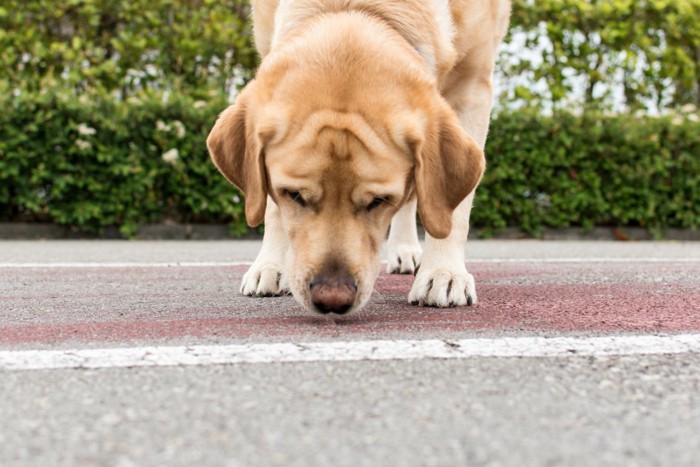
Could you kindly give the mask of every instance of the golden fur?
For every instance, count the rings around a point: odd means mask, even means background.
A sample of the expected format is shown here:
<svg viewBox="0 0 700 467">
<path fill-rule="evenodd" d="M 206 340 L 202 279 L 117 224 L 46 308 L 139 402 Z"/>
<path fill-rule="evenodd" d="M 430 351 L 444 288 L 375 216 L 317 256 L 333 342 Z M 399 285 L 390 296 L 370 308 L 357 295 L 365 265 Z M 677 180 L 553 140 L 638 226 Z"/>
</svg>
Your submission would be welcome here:
<svg viewBox="0 0 700 467">
<path fill-rule="evenodd" d="M 476 187 L 486 166 L 482 146 L 465 130 L 458 108 L 470 104 L 470 95 L 490 86 L 494 52 L 507 26 L 509 6 L 506 0 L 448 2 L 455 32 L 441 30 L 431 1 L 310 0 L 254 1 L 255 39 L 263 60 L 257 74 L 215 124 L 207 141 L 212 159 L 224 176 L 246 194 L 245 214 L 249 225 L 256 226 L 267 216 L 266 242 L 260 255 L 257 276 L 245 279 L 254 286 L 243 293 L 262 295 L 281 293 L 288 287 L 300 303 L 311 309 L 320 309 L 311 291 L 314 281 L 335 284 L 338 269 L 354 281 L 357 296 L 336 292 L 349 304 L 339 313 L 361 308 L 369 298 L 380 267 L 379 249 L 393 216 L 415 196 L 425 230 L 436 239 L 446 239 L 451 233 L 453 212 Z M 276 286 L 265 285 L 265 271 L 278 275 Z M 462 75 L 471 73 L 477 78 L 464 80 Z"/>
</svg>

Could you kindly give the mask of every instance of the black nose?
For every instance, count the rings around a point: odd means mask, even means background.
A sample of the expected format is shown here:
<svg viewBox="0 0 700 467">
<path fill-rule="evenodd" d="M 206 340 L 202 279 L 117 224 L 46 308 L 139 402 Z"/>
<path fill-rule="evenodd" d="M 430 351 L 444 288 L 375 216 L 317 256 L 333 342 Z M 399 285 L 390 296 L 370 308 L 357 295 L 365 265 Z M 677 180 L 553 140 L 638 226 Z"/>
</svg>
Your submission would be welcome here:
<svg viewBox="0 0 700 467">
<path fill-rule="evenodd" d="M 332 268 L 332 269 L 324 271 L 317 275 L 310 283 L 310 288 L 311 300 L 315 308 L 322 314 L 334 313 L 342 315 L 349 311 L 354 303 L 357 291 L 357 285 L 345 268 Z"/>
</svg>

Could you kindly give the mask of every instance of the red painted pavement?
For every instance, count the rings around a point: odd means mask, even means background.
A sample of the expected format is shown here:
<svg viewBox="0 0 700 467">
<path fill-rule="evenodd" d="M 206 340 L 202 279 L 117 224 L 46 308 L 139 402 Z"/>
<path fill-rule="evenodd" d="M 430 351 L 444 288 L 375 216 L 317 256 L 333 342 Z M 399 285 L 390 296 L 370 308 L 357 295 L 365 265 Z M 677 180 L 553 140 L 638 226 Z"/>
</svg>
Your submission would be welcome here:
<svg viewBox="0 0 700 467">
<path fill-rule="evenodd" d="M 354 316 L 337 320 L 307 314 L 289 297 L 263 299 L 242 297 L 236 292 L 245 267 L 205 267 L 84 269 L 7 269 L 0 271 L 0 345 L 7 348 L 28 344 L 91 343 L 138 341 L 201 340 L 213 341 L 300 340 L 347 338 L 448 337 L 462 334 L 491 332 L 516 334 L 537 332 L 568 333 L 670 333 L 700 331 L 700 264 L 696 263 L 473 263 L 469 268 L 476 278 L 480 302 L 477 306 L 448 309 L 420 308 L 406 304 L 406 297 L 412 282 L 412 276 L 381 275 L 375 287 L 377 292 L 366 309 Z"/>
</svg>

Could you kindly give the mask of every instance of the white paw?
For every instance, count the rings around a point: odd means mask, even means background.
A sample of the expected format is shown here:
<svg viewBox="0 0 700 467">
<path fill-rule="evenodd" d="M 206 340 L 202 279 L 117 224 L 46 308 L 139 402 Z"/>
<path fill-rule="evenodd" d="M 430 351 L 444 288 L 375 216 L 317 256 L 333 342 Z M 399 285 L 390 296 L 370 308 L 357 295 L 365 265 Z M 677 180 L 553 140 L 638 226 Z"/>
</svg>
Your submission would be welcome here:
<svg viewBox="0 0 700 467">
<path fill-rule="evenodd" d="M 392 274 L 413 274 L 417 271 L 421 261 L 422 249 L 419 243 L 411 244 L 405 243 L 394 245 L 389 241 L 388 248 L 388 256 L 387 273 Z"/>
<path fill-rule="evenodd" d="M 243 295 L 263 297 L 277 296 L 289 294 L 289 287 L 285 276 L 282 271 L 282 265 L 271 263 L 259 265 L 255 262 L 244 275 L 242 281 L 240 291 Z"/>
<path fill-rule="evenodd" d="M 420 306 L 449 307 L 477 304 L 477 298 L 473 276 L 464 269 L 460 271 L 453 271 L 445 269 L 420 269 L 416 277 L 408 298 L 409 303 Z"/>
</svg>

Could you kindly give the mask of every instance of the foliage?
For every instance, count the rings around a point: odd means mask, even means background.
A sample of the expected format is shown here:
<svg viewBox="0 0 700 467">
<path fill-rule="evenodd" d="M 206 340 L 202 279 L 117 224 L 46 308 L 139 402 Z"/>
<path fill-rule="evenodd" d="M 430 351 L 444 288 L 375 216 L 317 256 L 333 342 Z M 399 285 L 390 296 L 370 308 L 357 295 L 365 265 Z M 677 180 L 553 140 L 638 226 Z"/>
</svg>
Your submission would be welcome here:
<svg viewBox="0 0 700 467">
<path fill-rule="evenodd" d="M 250 7 L 247 0 L 4 0 L 0 4 L 0 93 L 32 91 L 54 87 L 79 93 L 96 89 L 111 93 L 123 99 L 142 89 L 171 90 L 203 97 L 213 88 L 227 95 L 252 76 L 257 63 L 248 19 Z M 513 104 L 550 109 L 581 107 L 589 109 L 646 109 L 663 110 L 690 103 L 700 106 L 700 0 L 513 0 L 511 30 L 499 61 L 502 95 L 501 103 L 508 108 Z"/>
<path fill-rule="evenodd" d="M 144 88 L 185 90 L 199 97 L 207 96 L 207 90 L 214 89 L 227 93 L 235 84 L 231 78 L 246 79 L 256 65 L 257 57 L 254 51 L 248 21 L 248 3 L 242 0 L 3 0 L 0 8 L 0 92 L 31 92 L 51 87 L 83 93 L 95 89 L 114 93 L 122 99 Z"/>
<path fill-rule="evenodd" d="M 0 96 L 0 104 L 5 110 L 0 116 L 0 221 L 50 221 L 93 233 L 108 225 L 119 225 L 123 236 L 135 235 L 139 223 L 162 221 L 232 223 L 234 233 L 246 232 L 241 196 L 216 170 L 206 153 L 205 138 L 226 101 L 220 95 L 198 102 L 187 96 L 172 94 L 166 102 L 162 93 L 143 92 L 124 102 L 118 99 L 85 95 L 78 98 L 49 92 L 18 96 Z M 494 119 L 487 149 L 489 167 L 477 194 L 472 223 L 487 233 L 514 225 L 536 235 L 544 227 L 612 225 L 616 226 L 642 226 L 657 232 L 666 227 L 693 228 L 700 226 L 700 125 L 697 112 L 660 118 L 635 118 L 597 114 L 544 116 L 523 112 L 501 113 Z"/>
<path fill-rule="evenodd" d="M 3 97 L 0 102 L 5 111 L 0 116 L 0 221 L 51 221 L 89 232 L 98 232 L 105 226 L 118 224 L 123 235 L 132 236 L 140 223 L 173 220 L 185 222 L 231 222 L 243 230 L 242 207 L 237 193 L 211 164 L 204 142 L 218 112 L 227 105 L 220 96 L 207 102 L 174 95 L 165 103 L 162 95 L 144 93 L 125 102 L 114 99 L 83 96 L 79 98 L 46 93 L 19 97 Z"/>
<path fill-rule="evenodd" d="M 236 194 L 209 163 L 203 141 L 213 122 L 213 115 L 225 107 L 229 95 L 253 74 L 257 61 L 248 20 L 250 6 L 246 0 L 133 0 L 122 2 L 106 0 L 4 0 L 0 5 L 0 103 L 6 111 L 0 116 L 0 220 L 52 221 L 93 233 L 108 225 L 119 225 L 124 236 L 134 235 L 138 223 L 174 219 L 181 221 L 226 222 L 240 219 L 240 206 L 229 201 Z"/>
<path fill-rule="evenodd" d="M 505 47 L 500 62 L 500 70 L 511 91 L 503 96 L 504 103 L 513 102 L 547 108 L 563 109 L 572 107 L 646 109 L 662 110 L 690 103 L 700 107 L 700 0 L 514 0 L 511 28 L 507 41 L 511 42 L 511 47 Z"/>
<path fill-rule="evenodd" d="M 249 4 L 243 0 L 5 0 L 0 3 L 0 148 L 0 221 L 51 221 L 96 234 L 106 226 L 117 225 L 125 237 L 134 236 L 140 223 L 172 220 L 182 222 L 230 222 L 235 235 L 246 231 L 240 194 L 210 164 L 203 141 L 231 93 L 253 75 L 257 63 L 248 22 Z M 700 102 L 700 0 L 514 0 L 512 26 L 498 72 L 507 85 L 500 112 L 494 119 L 488 145 L 489 167 L 475 204 L 473 223 L 487 233 L 516 225 L 535 235 L 545 226 L 643 226 L 657 232 L 667 227 L 696 228 L 700 225 L 700 129 L 696 107 Z M 639 115 L 639 108 L 680 109 L 687 113 L 655 118 Z M 635 117 L 601 113 L 609 108 L 630 110 Z M 582 117 L 566 112 L 569 107 L 586 110 Z M 536 115 L 544 109 L 555 116 Z"/>
<path fill-rule="evenodd" d="M 477 194 L 472 222 L 487 232 L 515 225 L 534 235 L 540 234 L 543 227 L 641 226 L 659 235 L 664 228 L 698 228 L 700 224 L 700 119 L 697 109 L 688 109 L 689 113 L 656 118 L 650 117 L 633 118 L 625 115 L 605 115 L 595 112 L 579 116 L 568 113 L 544 116 L 531 112 L 502 113 L 493 122 L 487 149 L 489 166 Z"/>
</svg>

